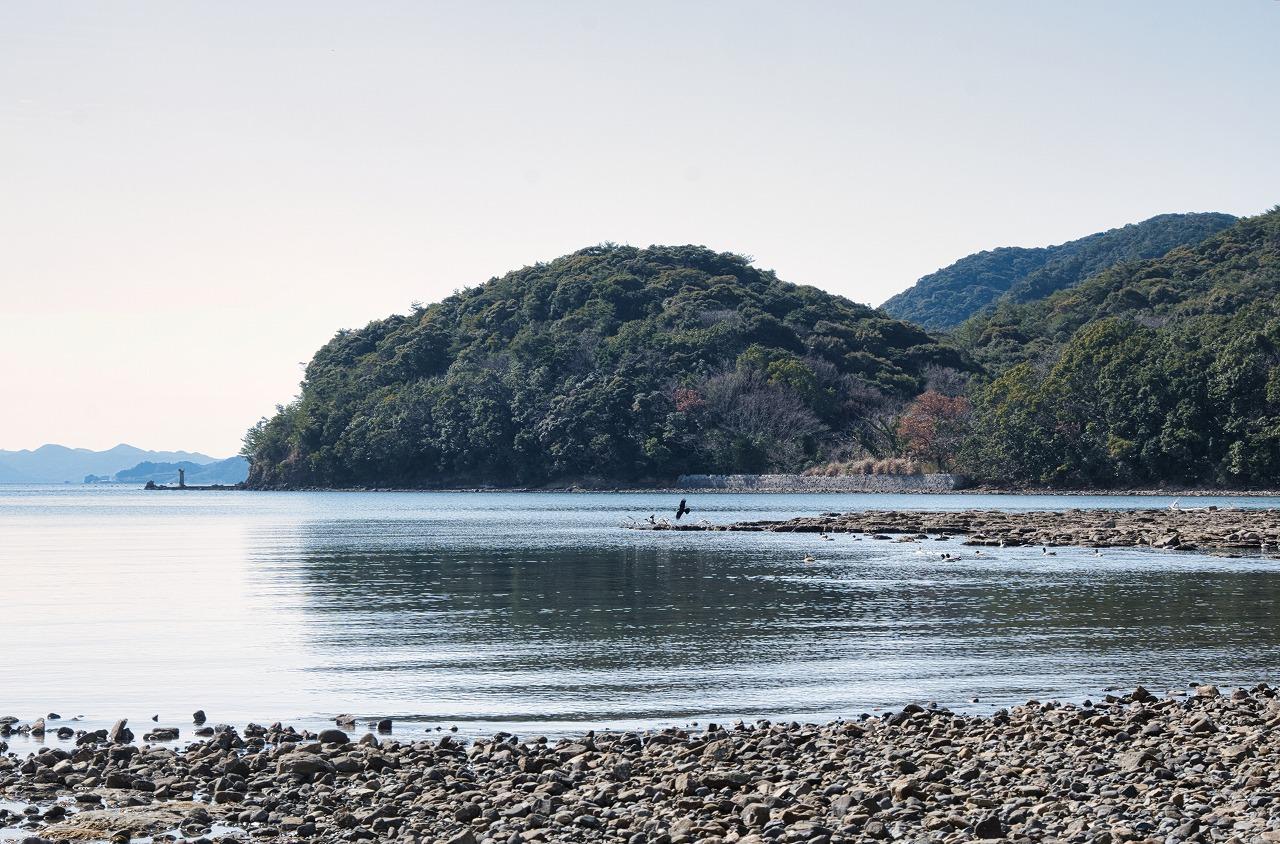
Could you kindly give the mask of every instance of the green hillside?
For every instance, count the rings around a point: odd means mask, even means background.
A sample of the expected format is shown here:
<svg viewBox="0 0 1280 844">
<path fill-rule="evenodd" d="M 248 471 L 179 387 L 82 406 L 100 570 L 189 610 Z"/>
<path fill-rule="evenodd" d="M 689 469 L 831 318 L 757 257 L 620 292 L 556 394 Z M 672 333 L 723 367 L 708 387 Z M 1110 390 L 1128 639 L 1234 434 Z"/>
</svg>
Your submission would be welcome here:
<svg viewBox="0 0 1280 844">
<path fill-rule="evenodd" d="M 914 286 L 886 301 L 882 307 L 887 313 L 934 330 L 951 329 L 998 303 L 1032 301 L 1078 284 L 1086 278 L 1120 262 L 1158 257 L 1178 246 L 1194 244 L 1233 223 L 1235 218 L 1226 214 L 1198 213 L 1190 214 L 1168 214 L 1054 246 L 1039 248 L 1006 247 L 974 254 L 919 280 Z"/>
<path fill-rule="evenodd" d="M 249 432 L 245 448 L 252 486 L 361 485 L 534 484 L 588 478 L 622 481 L 667 480 L 682 472 L 794 470 L 822 461 L 891 449 L 893 419 L 905 400 L 921 392 L 931 374 L 965 366 L 959 354 L 917 327 L 841 297 L 781 281 L 738 256 L 695 246 L 636 248 L 604 244 L 505 275 L 404 316 L 393 316 L 357 330 L 339 332 L 309 363 L 299 398 Z"/>
<path fill-rule="evenodd" d="M 959 333 L 996 378 L 974 393 L 973 425 L 963 462 L 972 472 L 993 481 L 1105 486 L 1159 483 L 1275 486 L 1280 483 L 1280 209 L 1241 221 L 1194 246 L 1178 248 L 1161 258 L 1116 266 L 1075 287 L 1028 304 L 1003 303 L 991 316 L 975 321 Z"/>
<path fill-rule="evenodd" d="M 911 287 L 885 301 L 881 307 L 885 312 L 902 319 L 911 321 L 933 330 L 945 330 L 957 326 L 970 316 L 989 306 L 1007 291 L 1014 283 L 1041 268 L 1052 258 L 1051 248 L 1003 247 L 973 254 L 920 279 Z"/>
</svg>

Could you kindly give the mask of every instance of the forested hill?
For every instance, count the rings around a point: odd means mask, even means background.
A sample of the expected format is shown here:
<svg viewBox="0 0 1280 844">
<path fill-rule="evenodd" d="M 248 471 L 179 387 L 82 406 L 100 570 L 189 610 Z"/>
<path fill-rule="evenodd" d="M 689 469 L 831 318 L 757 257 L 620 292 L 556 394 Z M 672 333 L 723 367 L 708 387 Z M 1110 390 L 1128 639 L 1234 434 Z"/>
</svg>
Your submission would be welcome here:
<svg viewBox="0 0 1280 844">
<path fill-rule="evenodd" d="M 253 487 L 291 486 L 538 484 L 586 477 L 625 481 L 668 480 L 683 472 L 797 470 L 816 462 L 887 450 L 904 401 L 965 364 L 958 352 L 913 325 L 814 288 L 786 283 L 738 256 L 695 246 L 637 248 L 603 245 L 505 275 L 404 316 L 393 316 L 335 336 L 309 363 L 299 398 L 245 437 Z"/>
<path fill-rule="evenodd" d="M 1159 257 L 1178 246 L 1194 244 L 1235 222 L 1234 216 L 1216 213 L 1185 214 L 1167 214 L 1058 245 L 1039 248 L 1004 247 L 971 255 L 920 279 L 914 286 L 886 301 L 882 307 L 889 314 L 935 330 L 951 329 L 999 301 L 1028 302 L 1076 285 L 1089 276 L 1124 261 Z"/>
<path fill-rule="evenodd" d="M 1274 487 L 1280 483 L 1280 213 L 1280 209 L 1241 221 L 1194 246 L 1175 249 L 1162 258 L 1115 266 L 1078 286 L 1026 305 L 1002 304 L 992 316 L 976 320 L 961 333 L 997 378 L 974 392 L 973 425 L 967 440 L 965 464 L 988 478 L 1039 484 L 1105 486 L 1159 483 Z"/>
</svg>

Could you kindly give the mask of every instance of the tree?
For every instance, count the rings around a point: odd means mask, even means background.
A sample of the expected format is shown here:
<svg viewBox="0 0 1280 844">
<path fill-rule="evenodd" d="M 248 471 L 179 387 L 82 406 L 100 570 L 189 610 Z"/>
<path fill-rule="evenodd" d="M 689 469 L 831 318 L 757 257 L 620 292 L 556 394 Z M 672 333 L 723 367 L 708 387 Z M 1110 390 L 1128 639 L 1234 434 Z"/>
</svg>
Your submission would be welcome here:
<svg viewBox="0 0 1280 844">
<path fill-rule="evenodd" d="M 962 396 L 948 396 L 930 389 L 914 399 L 900 418 L 897 427 L 905 453 L 917 459 L 935 464 L 942 471 L 949 471 L 967 433 L 971 406 L 969 400 Z"/>
<path fill-rule="evenodd" d="M 685 472 L 795 471 L 843 452 L 852 438 L 868 437 L 872 423 L 921 391 L 927 367 L 967 366 L 957 351 L 918 328 L 841 297 L 784 282 L 739 256 L 695 246 L 637 248 L 605 244 L 507 274 L 422 308 L 339 333 L 315 355 L 307 369 L 300 398 L 246 436 L 245 450 L 251 461 L 251 486 L 430 486 L 484 483 L 534 485 L 583 479 L 622 482 L 668 479 Z"/>
</svg>

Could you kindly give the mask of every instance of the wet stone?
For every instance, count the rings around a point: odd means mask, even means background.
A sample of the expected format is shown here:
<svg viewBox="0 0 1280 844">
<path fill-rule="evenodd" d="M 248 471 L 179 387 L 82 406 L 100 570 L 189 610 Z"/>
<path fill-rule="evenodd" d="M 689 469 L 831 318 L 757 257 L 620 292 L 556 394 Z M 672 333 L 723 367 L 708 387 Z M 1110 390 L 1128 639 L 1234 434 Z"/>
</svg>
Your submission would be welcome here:
<svg viewBox="0 0 1280 844">
<path fill-rule="evenodd" d="M 367 736 L 357 745 L 280 726 L 222 727 L 183 746 L 97 741 L 39 749 L 22 757 L 0 757 L 0 799 L 33 806 L 19 816 L 25 833 L 67 840 L 105 841 L 122 829 L 140 838 L 180 830 L 186 838 L 217 840 L 219 827 L 233 828 L 236 841 L 572 842 L 698 842 L 732 844 L 901 841 L 934 844 L 981 840 L 1091 842 L 1263 841 L 1280 828 L 1273 820 L 1280 788 L 1280 745 L 1269 738 L 1280 723 L 1280 697 L 1272 686 L 1257 685 L 1242 694 L 1159 696 L 1144 688 L 1110 694 L 1090 706 L 1033 701 L 986 716 L 959 716 L 935 705 L 911 704 L 881 717 L 825 725 L 763 722 L 634 733 L 599 732 L 565 740 L 525 740 L 506 734 L 475 741 Z M 73 834 L 73 823 L 102 825 Z"/>
</svg>

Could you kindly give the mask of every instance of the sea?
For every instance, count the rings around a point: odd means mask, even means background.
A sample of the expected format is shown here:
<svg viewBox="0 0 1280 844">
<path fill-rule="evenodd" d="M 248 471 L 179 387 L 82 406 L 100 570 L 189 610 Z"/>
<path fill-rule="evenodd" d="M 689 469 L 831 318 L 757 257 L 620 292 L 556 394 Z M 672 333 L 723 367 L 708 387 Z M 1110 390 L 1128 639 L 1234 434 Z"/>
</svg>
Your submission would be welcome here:
<svg viewBox="0 0 1280 844">
<path fill-rule="evenodd" d="M 1275 680 L 1280 659 L 1280 560 L 1139 549 L 1092 549 L 987 548 L 979 557 L 958 538 L 905 543 L 844 534 L 827 543 L 812 534 L 637 531 L 623 527 L 632 520 L 673 516 L 679 493 L 143 491 L 132 486 L 0 486 L 0 713 L 27 721 L 54 713 L 76 729 L 99 728 L 125 717 L 139 735 L 154 724 L 177 727 L 189 738 L 193 711 L 205 710 L 211 723 L 283 722 L 314 729 L 348 713 L 364 724 L 388 717 L 403 737 L 452 731 L 470 737 L 506 732 L 527 737 L 759 720 L 824 722 L 922 702 L 978 713 L 1032 699 L 1078 701 L 1141 684 L 1159 693 L 1209 681 L 1225 688 Z M 1113 496 L 737 494 L 690 491 L 688 519 L 724 523 L 866 509 L 966 509 L 1160 508 L 1172 498 Z M 1194 506 L 1272 507 L 1274 498 L 1196 498 Z"/>
</svg>

